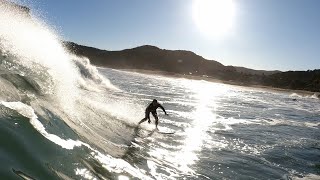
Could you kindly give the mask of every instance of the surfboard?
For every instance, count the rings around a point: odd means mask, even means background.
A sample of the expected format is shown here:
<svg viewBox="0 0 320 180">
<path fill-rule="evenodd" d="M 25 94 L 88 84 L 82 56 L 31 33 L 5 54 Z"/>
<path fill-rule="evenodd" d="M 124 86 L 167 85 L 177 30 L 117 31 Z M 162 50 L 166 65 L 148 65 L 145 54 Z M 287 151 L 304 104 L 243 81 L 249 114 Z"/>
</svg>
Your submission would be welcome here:
<svg viewBox="0 0 320 180">
<path fill-rule="evenodd" d="M 164 134 L 174 134 L 175 132 L 174 130 L 169 128 L 165 127 L 158 126 L 158 128 L 154 128 L 154 125 L 153 127 L 147 126 L 137 126 L 135 129 L 135 133 L 139 136 L 143 136 L 143 137 L 147 136 L 145 137 L 151 136 L 155 133 Z"/>
<path fill-rule="evenodd" d="M 176 132 L 167 132 L 159 131 L 158 129 L 157 133 L 164 134 L 174 134 Z"/>
<path fill-rule="evenodd" d="M 158 127 L 157 131 L 155 132 L 162 134 L 173 134 L 176 132 L 171 129 L 163 127 Z"/>
<path fill-rule="evenodd" d="M 156 130 L 157 129 L 153 129 L 145 128 L 140 126 L 136 126 L 138 127 L 135 127 L 134 132 L 136 136 L 144 138 L 147 137 L 152 136 L 152 135 Z"/>
</svg>

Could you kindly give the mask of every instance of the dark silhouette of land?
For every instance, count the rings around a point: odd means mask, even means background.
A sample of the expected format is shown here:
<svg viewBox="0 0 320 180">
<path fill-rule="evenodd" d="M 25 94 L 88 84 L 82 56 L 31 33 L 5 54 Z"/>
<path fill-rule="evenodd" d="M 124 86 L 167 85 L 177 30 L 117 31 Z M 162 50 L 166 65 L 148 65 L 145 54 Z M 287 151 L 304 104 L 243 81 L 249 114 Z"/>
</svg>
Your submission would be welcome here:
<svg viewBox="0 0 320 180">
<path fill-rule="evenodd" d="M 64 42 L 65 46 L 71 51 L 78 55 L 88 57 L 92 64 L 99 66 L 120 69 L 134 69 L 156 71 L 160 71 L 169 75 L 190 75 L 202 78 L 214 78 L 228 83 L 248 86 L 257 85 L 277 88 L 297 90 L 302 90 L 316 92 L 320 92 L 320 70 L 318 69 L 305 71 L 289 71 L 285 72 L 277 71 L 271 71 L 255 70 L 242 67 L 226 66 L 214 60 L 208 60 L 190 51 L 178 50 L 171 50 L 161 49 L 157 47 L 148 45 L 138 47 L 119 51 L 109 51 L 81 45 L 71 42 Z"/>
</svg>

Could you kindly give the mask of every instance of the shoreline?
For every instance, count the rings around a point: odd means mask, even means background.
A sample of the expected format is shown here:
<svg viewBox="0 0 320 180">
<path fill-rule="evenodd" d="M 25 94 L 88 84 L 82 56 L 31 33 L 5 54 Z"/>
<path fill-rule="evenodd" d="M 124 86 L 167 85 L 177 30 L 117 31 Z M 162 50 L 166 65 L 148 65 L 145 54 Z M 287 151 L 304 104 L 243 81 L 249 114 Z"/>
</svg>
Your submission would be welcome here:
<svg viewBox="0 0 320 180">
<path fill-rule="evenodd" d="M 173 73 L 169 72 L 159 71 L 148 70 L 138 69 L 120 69 L 110 68 L 112 69 L 124 71 L 128 72 L 132 72 L 149 75 L 158 75 L 166 77 L 175 78 L 182 78 L 194 80 L 203 80 L 211 82 L 220 83 L 229 85 L 238 86 L 244 88 L 253 88 L 257 89 L 273 91 L 280 92 L 295 93 L 299 95 L 305 96 L 309 96 L 316 95 L 319 100 L 320 93 L 319 92 L 315 92 L 303 90 L 299 90 L 287 89 L 273 87 L 260 85 L 245 85 L 241 83 L 232 81 L 225 81 L 217 79 L 213 77 L 204 77 L 192 75 L 186 75 Z M 98 68 L 106 68 L 104 67 L 98 66 L 100 67 Z"/>
</svg>

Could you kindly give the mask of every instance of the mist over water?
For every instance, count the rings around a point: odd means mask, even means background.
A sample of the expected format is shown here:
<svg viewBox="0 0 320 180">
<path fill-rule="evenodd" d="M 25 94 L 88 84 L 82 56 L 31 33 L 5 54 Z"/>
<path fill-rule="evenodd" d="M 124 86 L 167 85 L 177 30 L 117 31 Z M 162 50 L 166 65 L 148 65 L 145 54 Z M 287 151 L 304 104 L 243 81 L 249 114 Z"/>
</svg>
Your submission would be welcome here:
<svg viewBox="0 0 320 180">
<path fill-rule="evenodd" d="M 78 57 L 64 48 L 59 37 L 39 19 L 27 15 L 0 2 L 0 140 L 2 144 L 0 150 L 0 177 L 6 179 L 32 178 L 39 179 L 254 179 L 319 179 L 319 158 L 320 153 L 319 130 L 319 100 L 314 96 L 309 96 L 226 85 L 204 81 L 172 78 L 121 71 L 105 68 L 96 68 L 90 64 L 90 60 L 84 57 Z M 160 131 L 175 133 L 165 134 L 155 131 L 154 119 L 150 125 L 146 122 L 138 126 L 137 124 L 144 116 L 145 108 L 156 97 L 166 109 L 170 116 L 164 116 L 162 112 L 158 111 L 160 119 Z"/>
</svg>

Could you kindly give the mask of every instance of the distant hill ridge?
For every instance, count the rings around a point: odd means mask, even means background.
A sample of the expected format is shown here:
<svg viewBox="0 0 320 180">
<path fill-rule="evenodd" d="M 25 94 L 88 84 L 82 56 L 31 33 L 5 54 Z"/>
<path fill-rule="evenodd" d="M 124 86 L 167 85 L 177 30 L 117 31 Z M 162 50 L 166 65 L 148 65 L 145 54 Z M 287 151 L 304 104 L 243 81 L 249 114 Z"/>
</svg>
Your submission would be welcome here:
<svg viewBox="0 0 320 180">
<path fill-rule="evenodd" d="M 190 51 L 180 50 L 171 50 L 161 49 L 155 46 L 149 45 L 145 45 L 129 49 L 126 49 L 118 51 L 109 51 L 81 45 L 71 42 L 64 42 L 68 49 L 79 55 L 86 56 L 89 58 L 94 65 L 126 69 L 136 69 L 155 70 L 183 74 L 205 75 L 210 76 L 232 71 L 244 73 L 266 75 L 277 73 L 278 71 L 263 71 L 250 69 L 242 67 L 226 66 L 214 60 L 208 60 Z"/>
<path fill-rule="evenodd" d="M 64 42 L 64 45 L 71 51 L 78 55 L 88 57 L 93 65 L 121 69 L 136 69 L 166 72 L 170 74 L 191 75 L 201 77 L 206 77 L 218 79 L 227 82 L 242 85 L 260 85 L 281 88 L 299 90 L 305 90 L 309 91 L 320 92 L 320 70 L 296 71 L 280 72 L 282 71 L 274 71 L 256 70 L 243 67 L 226 66 L 214 60 L 208 60 L 190 51 L 180 50 L 171 50 L 161 49 L 155 46 L 145 45 L 129 49 L 126 49 L 118 51 L 109 51 L 81 45 L 71 42 Z"/>
</svg>

